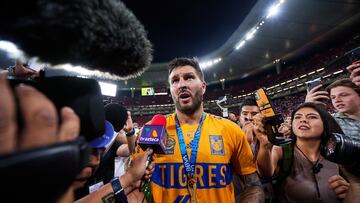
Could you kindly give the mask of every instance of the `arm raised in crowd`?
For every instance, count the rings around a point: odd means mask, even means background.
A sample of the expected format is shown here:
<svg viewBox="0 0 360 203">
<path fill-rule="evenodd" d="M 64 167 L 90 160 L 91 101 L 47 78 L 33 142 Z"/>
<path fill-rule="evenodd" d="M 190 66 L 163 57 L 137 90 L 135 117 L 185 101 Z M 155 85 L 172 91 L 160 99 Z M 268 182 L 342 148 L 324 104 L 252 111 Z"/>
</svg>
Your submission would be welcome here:
<svg viewBox="0 0 360 203">
<path fill-rule="evenodd" d="M 125 126 L 123 130 L 125 131 L 126 135 L 127 143 L 130 154 L 132 153 L 135 147 L 135 143 L 136 139 L 135 132 L 133 126 L 133 122 L 132 120 L 130 111 L 127 112 L 128 117 L 126 121 L 126 122 Z"/>
<path fill-rule="evenodd" d="M 262 177 L 267 178 L 272 177 L 274 174 L 279 160 L 282 159 L 282 151 L 281 147 L 275 146 L 272 145 L 269 141 L 266 134 L 265 133 L 264 127 L 262 121 L 263 117 L 259 115 L 254 118 L 254 133 L 259 143 L 259 147 L 256 159 L 256 163 L 258 172 Z"/>
<path fill-rule="evenodd" d="M 357 84 L 355 85 L 360 86 L 360 62 L 356 63 L 351 65 L 346 68 L 350 73 L 350 78 L 354 84 Z"/>
<path fill-rule="evenodd" d="M 325 106 L 327 105 L 320 100 L 330 100 L 329 93 L 326 91 L 321 90 L 319 89 L 323 86 L 321 85 L 317 85 L 319 86 L 315 86 L 314 88 L 307 92 L 306 99 L 305 97 L 305 102 L 309 102 L 319 104 Z"/>
</svg>

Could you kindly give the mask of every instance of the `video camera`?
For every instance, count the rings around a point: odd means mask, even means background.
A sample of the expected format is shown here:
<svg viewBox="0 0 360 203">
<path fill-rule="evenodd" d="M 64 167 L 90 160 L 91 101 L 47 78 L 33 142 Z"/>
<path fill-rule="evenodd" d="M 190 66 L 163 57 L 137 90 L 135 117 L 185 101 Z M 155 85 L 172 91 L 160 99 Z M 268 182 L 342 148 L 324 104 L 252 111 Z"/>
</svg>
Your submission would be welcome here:
<svg viewBox="0 0 360 203">
<path fill-rule="evenodd" d="M 360 177 L 360 158 L 359 160 L 360 152 L 360 138 L 357 138 L 337 133 L 332 133 L 328 138 L 322 141 L 320 151 L 322 156 L 328 160 L 336 163 L 341 164 L 351 173 L 356 176 Z"/>
<path fill-rule="evenodd" d="M 14 87 L 19 84 L 23 83 L 34 87 L 46 95 L 54 104 L 59 112 L 62 107 L 67 106 L 72 108 L 79 117 L 81 122 L 80 135 L 84 137 L 88 141 L 94 140 L 94 139 L 103 135 L 105 128 L 105 116 L 100 87 L 97 81 L 93 79 L 65 76 L 46 77 L 42 75 L 33 79 L 23 79 L 10 76 L 8 78 L 11 86 Z M 18 123 L 20 128 L 22 127 L 23 123 L 21 116 L 19 113 L 18 118 Z"/>
<path fill-rule="evenodd" d="M 65 106 L 71 107 L 79 117 L 81 126 L 80 131 L 80 137 L 74 140 L 20 151 L 10 154 L 0 155 L 0 170 L 1 178 L 5 181 L 6 189 L 2 192 L 6 193 L 5 202 L 7 197 L 16 198 L 11 200 L 13 202 L 23 202 L 26 198 L 40 202 L 52 202 L 67 189 L 80 171 L 88 164 L 91 150 L 88 142 L 103 135 L 105 130 L 105 116 L 100 87 L 97 81 L 93 79 L 63 76 L 49 77 L 45 77 L 43 73 L 40 76 L 33 79 L 23 79 L 9 76 L 8 80 L 12 88 L 19 84 L 26 84 L 34 87 L 46 95 L 54 104 L 58 112 Z M 23 196 L 16 196 L 18 192 L 13 186 L 12 182 L 18 182 L 21 181 L 26 190 L 22 192 Z M 19 129 L 24 128 L 24 123 L 21 112 L 17 112 L 17 116 Z M 40 187 L 45 195 L 38 196 L 35 190 L 39 190 Z"/>
</svg>

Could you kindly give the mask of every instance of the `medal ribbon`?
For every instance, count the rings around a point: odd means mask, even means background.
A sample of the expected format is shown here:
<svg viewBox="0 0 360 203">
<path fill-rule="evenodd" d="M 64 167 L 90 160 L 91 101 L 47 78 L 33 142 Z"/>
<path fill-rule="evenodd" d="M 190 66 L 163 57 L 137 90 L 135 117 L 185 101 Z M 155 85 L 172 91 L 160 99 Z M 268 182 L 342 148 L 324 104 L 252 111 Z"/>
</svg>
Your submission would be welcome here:
<svg viewBox="0 0 360 203">
<path fill-rule="evenodd" d="M 194 135 L 194 137 L 191 150 L 190 161 L 186 150 L 186 145 L 185 145 L 183 133 L 181 129 L 180 124 L 176 116 L 175 115 L 176 127 L 177 134 L 178 136 L 179 144 L 182 156 L 184 166 L 187 173 L 188 178 L 193 178 L 194 176 L 195 170 L 195 166 L 198 149 L 199 142 L 200 138 L 200 133 L 203 122 L 204 121 L 206 116 L 203 112 L 201 120 L 197 129 Z"/>
</svg>

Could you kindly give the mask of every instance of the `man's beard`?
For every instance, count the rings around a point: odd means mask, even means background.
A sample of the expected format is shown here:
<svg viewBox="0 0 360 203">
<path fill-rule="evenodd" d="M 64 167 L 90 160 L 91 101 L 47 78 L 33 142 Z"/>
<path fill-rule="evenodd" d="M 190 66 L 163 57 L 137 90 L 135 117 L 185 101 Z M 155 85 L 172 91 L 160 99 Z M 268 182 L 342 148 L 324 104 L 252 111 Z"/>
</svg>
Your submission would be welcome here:
<svg viewBox="0 0 360 203">
<path fill-rule="evenodd" d="M 191 115 L 197 111 L 200 107 L 202 103 L 203 97 L 201 88 L 197 91 L 196 92 L 192 102 L 193 102 L 191 106 L 181 106 L 180 101 L 179 103 L 179 98 L 176 100 L 173 96 L 173 98 L 176 108 L 178 111 L 187 115 Z"/>
</svg>

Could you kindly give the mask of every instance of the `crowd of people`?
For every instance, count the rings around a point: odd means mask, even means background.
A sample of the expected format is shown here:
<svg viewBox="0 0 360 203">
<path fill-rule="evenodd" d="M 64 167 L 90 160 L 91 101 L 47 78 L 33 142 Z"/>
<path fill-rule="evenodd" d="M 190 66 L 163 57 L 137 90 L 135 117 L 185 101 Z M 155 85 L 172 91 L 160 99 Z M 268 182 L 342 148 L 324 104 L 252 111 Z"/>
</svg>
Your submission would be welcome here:
<svg viewBox="0 0 360 203">
<path fill-rule="evenodd" d="M 14 65 L 0 73 L 0 175 L 3 185 L 1 192 L 1 202 L 101 202 L 105 203 L 142 202 L 183 202 L 342 202 L 347 203 L 360 202 L 360 178 L 358 153 L 360 144 L 360 60 L 345 66 L 349 77 L 335 80 L 325 87 L 320 85 L 299 94 L 290 94 L 267 103 L 258 103 L 258 96 L 249 96 L 230 111 L 221 108 L 221 116 L 212 114 L 211 106 L 205 108 L 205 103 L 224 95 L 225 84 L 209 91 L 204 75 L 197 59 L 182 57 L 173 59 L 168 65 L 168 81 L 170 95 L 135 99 L 128 95 L 122 104 L 138 106 L 138 112 L 130 112 L 119 103 L 113 102 L 102 104 L 100 90 L 94 78 L 70 77 L 95 82 L 95 87 L 86 86 L 83 91 L 94 88 L 98 97 L 88 94 L 79 96 L 70 91 L 65 93 L 77 97 L 74 101 L 82 112 L 63 99 L 65 92 L 46 92 L 47 87 L 41 86 L 40 81 L 55 79 L 44 76 L 44 71 L 35 71 L 19 57 Z M 104 32 L 100 29 L 90 32 L 97 23 L 88 12 L 80 14 L 81 18 L 76 18 L 80 8 L 91 12 L 91 7 L 81 6 L 80 2 L 72 4 L 32 2 L 34 9 L 46 8 L 42 16 L 23 17 L 20 13 L 29 9 L 18 9 L 12 17 L 21 17 L 6 23 L 4 31 L 14 29 L 17 37 L 21 33 L 30 33 L 29 42 L 49 36 L 59 58 L 65 47 L 75 51 L 63 53 L 76 62 L 84 55 L 86 65 L 103 66 L 104 60 L 109 65 L 107 56 L 127 56 L 118 60 L 115 67 L 128 65 L 130 70 L 140 62 L 146 67 L 152 59 L 150 42 L 142 35 L 143 29 L 139 24 L 141 33 L 133 32 L 136 28 L 125 29 L 109 22 L 110 32 Z M 266 86 L 287 79 L 292 74 L 305 72 L 311 68 L 331 63 L 341 54 L 358 44 L 359 36 L 339 47 L 315 54 L 285 69 L 278 68 L 276 74 L 262 73 L 268 80 L 262 84 L 248 77 L 242 86 L 233 85 L 226 94 L 240 95 L 253 91 L 254 87 Z M 164 116 L 164 122 L 160 125 L 141 113 L 142 104 L 153 105 L 158 103 L 175 105 L 173 112 Z M 130 12 L 116 10 L 112 12 L 100 12 L 93 14 L 100 17 L 99 22 L 106 22 L 113 18 L 121 25 L 130 24 L 138 25 Z M 105 42 L 115 42 L 116 47 L 134 48 L 140 53 L 111 53 Z M 58 14 L 64 14 L 62 20 L 76 22 L 63 28 L 61 21 L 49 21 L 53 32 L 46 32 L 46 18 L 53 18 Z M 142 41 L 139 46 L 133 46 L 127 37 L 124 41 L 112 40 L 111 33 L 130 36 L 140 36 L 133 41 Z M 52 40 L 61 37 L 63 31 L 68 32 L 64 42 L 80 42 L 80 46 L 61 46 L 61 40 Z M 82 1 L 97 7 L 121 8 L 119 2 L 112 4 Z M 76 35 L 69 28 L 89 25 L 91 29 L 83 30 Z M 146 56 L 133 64 L 128 57 Z M 122 22 L 117 14 L 130 17 L 130 21 Z M 87 62 L 99 54 L 102 64 L 95 61 Z M 94 41 L 99 41 L 99 46 L 87 47 Z M 139 113 L 138 122 L 133 122 L 134 113 Z M 34 35 L 31 31 L 31 25 L 38 29 Z M 82 37 L 89 37 L 90 41 L 76 40 Z M 22 32 L 15 30 L 18 26 L 26 29 Z M 144 70 L 127 73 L 136 75 Z M 84 126 L 93 131 L 83 132 Z M 66 83 L 70 86 L 75 89 L 77 85 Z M 81 19 L 87 19 L 89 23 L 83 23 Z M 65 12 L 67 8 L 75 13 Z M 116 69 L 121 72 L 121 77 L 128 75 Z M 46 33 L 39 38 L 38 33 Z"/>
<path fill-rule="evenodd" d="M 341 165 L 330 161 L 320 152 L 324 142 L 335 132 L 357 140 L 360 130 L 360 64 L 354 64 L 347 67 L 350 74 L 349 78 L 335 81 L 321 92 L 320 85 L 307 92 L 298 106 L 294 109 L 287 109 L 285 121 L 278 126 L 277 133 L 293 141 L 285 144 L 273 143 L 271 132 L 266 128 L 267 122 L 255 99 L 248 98 L 241 104 L 238 112 L 229 112 L 229 120 L 205 112 L 203 106 L 203 96 L 206 91 L 206 83 L 196 58 L 176 58 L 169 65 L 169 81 L 171 95 L 175 105 L 175 113 L 166 116 L 166 153 L 152 155 L 153 150 L 149 148 L 144 152 L 136 142 L 137 138 L 130 113 L 118 104 L 111 103 L 104 106 L 107 122 L 111 130 L 96 140 L 90 142 L 91 149 L 86 162 L 74 176 L 73 180 L 53 196 L 45 198 L 32 194 L 26 198 L 42 201 L 76 202 L 139 202 L 143 201 L 166 202 L 261 202 L 269 201 L 286 202 L 359 202 L 359 174 L 353 174 Z M 23 84 L 12 90 L 7 79 L 9 73 L 22 77 L 37 76 L 38 72 L 32 72 L 17 61 L 13 72 L 1 73 L 0 92 L 2 96 L 1 111 L 1 155 L 5 157 L 11 155 L 16 156 L 27 150 L 40 150 L 46 147 L 78 140 L 80 119 L 70 107 L 63 107 L 58 117 L 53 103 L 42 93 L 33 87 Z M 122 171 L 115 167 L 115 158 L 123 157 L 121 167 Z M 327 110 L 328 99 L 337 113 L 330 114 Z M 22 113 L 23 124 L 17 123 L 16 112 Z M 147 186 L 151 193 L 144 192 L 145 185 L 150 181 Z M 14 200 L 22 201 L 23 197 Z"/>
</svg>

